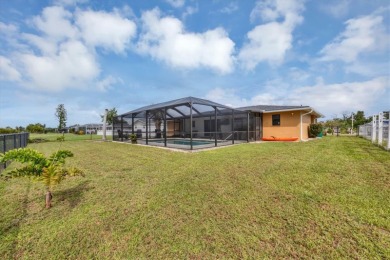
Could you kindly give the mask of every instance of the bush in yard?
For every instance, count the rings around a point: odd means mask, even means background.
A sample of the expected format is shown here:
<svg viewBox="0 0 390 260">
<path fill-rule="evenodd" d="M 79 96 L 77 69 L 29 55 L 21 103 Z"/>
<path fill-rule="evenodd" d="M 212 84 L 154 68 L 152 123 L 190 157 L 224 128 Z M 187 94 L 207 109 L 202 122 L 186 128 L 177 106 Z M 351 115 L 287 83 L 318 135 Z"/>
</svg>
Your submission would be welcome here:
<svg viewBox="0 0 390 260">
<path fill-rule="evenodd" d="M 34 138 L 32 139 L 28 139 L 28 143 L 38 143 L 49 142 L 49 140 L 42 138 Z"/>
<path fill-rule="evenodd" d="M 318 136 L 322 131 L 323 130 L 323 126 L 320 124 L 310 124 L 309 129 L 309 136 L 310 138 L 314 138 Z"/>
<path fill-rule="evenodd" d="M 11 150 L 3 154 L 0 153 L 0 163 L 5 163 L 11 161 L 15 161 L 26 164 L 24 167 L 18 168 L 9 172 L 1 174 L 1 176 L 7 178 L 24 177 L 28 177 L 41 182 L 46 186 L 46 208 L 51 208 L 52 192 L 53 188 L 61 182 L 66 176 L 77 176 L 79 175 L 84 176 L 82 171 L 74 167 L 68 168 L 64 168 L 65 159 L 73 156 L 73 152 L 66 150 L 60 150 L 52 154 L 50 157 L 46 158 L 42 153 L 30 148 L 22 148 Z"/>
<path fill-rule="evenodd" d="M 131 142 L 131 143 L 136 144 L 137 144 L 137 135 L 135 134 L 131 134 L 129 135 Z"/>
</svg>

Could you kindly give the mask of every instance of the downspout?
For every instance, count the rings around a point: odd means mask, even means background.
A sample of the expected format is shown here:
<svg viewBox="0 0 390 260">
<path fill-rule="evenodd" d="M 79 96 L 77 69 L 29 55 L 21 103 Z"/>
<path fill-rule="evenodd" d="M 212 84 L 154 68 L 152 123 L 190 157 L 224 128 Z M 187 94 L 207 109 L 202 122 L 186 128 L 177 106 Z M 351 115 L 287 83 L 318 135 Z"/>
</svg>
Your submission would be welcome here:
<svg viewBox="0 0 390 260">
<path fill-rule="evenodd" d="M 307 113 L 303 114 L 302 113 L 301 111 L 300 118 L 300 141 L 303 141 L 303 125 L 302 127 L 303 120 L 303 116 L 310 114 L 314 111 L 313 110 L 312 108 L 311 111 Z"/>
</svg>

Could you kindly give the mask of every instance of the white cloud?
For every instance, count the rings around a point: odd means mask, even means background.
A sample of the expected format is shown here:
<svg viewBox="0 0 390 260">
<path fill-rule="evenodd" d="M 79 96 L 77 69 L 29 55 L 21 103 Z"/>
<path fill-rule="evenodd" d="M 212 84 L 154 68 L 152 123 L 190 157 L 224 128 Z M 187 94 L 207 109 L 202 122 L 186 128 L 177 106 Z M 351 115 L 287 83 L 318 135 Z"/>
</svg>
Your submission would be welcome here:
<svg viewBox="0 0 390 260">
<path fill-rule="evenodd" d="M 238 4 L 237 2 L 232 2 L 230 3 L 219 11 L 221 13 L 230 14 L 238 10 L 239 9 Z"/>
<path fill-rule="evenodd" d="M 106 91 L 112 87 L 112 85 L 116 84 L 117 83 L 123 83 L 123 80 L 119 78 L 116 78 L 110 75 L 111 76 L 109 76 L 98 82 L 97 81 L 96 88 L 97 90 L 105 92 Z"/>
<path fill-rule="evenodd" d="M 26 40 L 28 42 L 39 49 L 40 52 L 44 55 L 52 55 L 56 53 L 58 49 L 58 45 L 56 41 L 51 41 L 44 37 L 39 36 L 34 34 L 22 33 L 21 35 L 22 39 Z"/>
<path fill-rule="evenodd" d="M 99 66 L 95 59 L 94 55 L 79 41 L 68 41 L 63 43 L 59 47 L 58 54 L 47 56 L 39 56 L 32 54 L 24 54 L 20 56 L 20 62 L 23 63 L 26 76 L 28 79 L 26 85 L 32 88 L 37 88 L 52 91 L 58 91 L 68 87 L 79 88 L 87 88 L 90 81 L 98 76 L 100 72 Z"/>
<path fill-rule="evenodd" d="M 255 28 L 247 33 L 248 40 L 243 46 L 238 56 L 239 60 L 245 69 L 250 70 L 254 69 L 260 62 L 269 62 L 270 64 L 277 65 L 283 62 L 286 53 L 292 46 L 293 37 L 292 33 L 296 26 L 300 24 L 303 20 L 303 17 L 299 14 L 304 10 L 303 1 L 299 0 L 278 0 L 276 1 L 269 0 L 265 1 L 258 1 L 250 16 L 252 22 L 259 18 L 267 23 L 256 26 Z M 283 18 L 282 22 L 278 21 Z"/>
<path fill-rule="evenodd" d="M 367 111 L 380 100 L 384 98 L 383 96 L 389 89 L 389 77 L 379 77 L 371 80 L 358 82 L 346 82 L 335 84 L 330 84 L 326 85 L 320 84 L 313 86 L 299 88 L 295 90 L 288 97 L 292 104 L 307 104 L 313 106 L 323 113 L 327 115 L 337 114 L 343 111 L 353 111 L 362 110 Z"/>
<path fill-rule="evenodd" d="M 233 107 L 244 106 L 245 106 L 250 103 L 245 99 L 238 96 L 235 89 L 223 88 L 214 88 L 207 93 L 204 98 L 222 104 Z"/>
<path fill-rule="evenodd" d="M 322 9 L 327 13 L 337 18 L 340 18 L 345 16 L 348 12 L 350 8 L 351 0 L 337 0 L 333 2 L 328 2 L 325 4 L 321 5 L 321 9 Z"/>
<path fill-rule="evenodd" d="M 42 14 L 31 18 L 33 28 L 38 31 L 34 33 L 18 33 L 17 42 L 28 43 L 29 48 L 22 48 L 16 44 L 12 44 L 15 50 L 15 55 L 2 61 L 2 66 L 7 76 L 2 75 L 2 79 L 13 80 L 21 80 L 21 85 L 39 90 L 54 91 L 60 91 L 67 88 L 86 88 L 96 85 L 98 89 L 105 90 L 112 84 L 117 83 L 109 76 L 104 79 L 100 79 L 100 66 L 98 62 L 96 48 L 101 47 L 108 51 L 123 53 L 127 50 L 131 40 L 136 35 L 136 26 L 134 22 L 123 17 L 119 9 L 112 12 L 96 12 L 89 10 L 77 10 L 74 14 L 60 6 L 51 6 L 43 9 Z M 15 26 L 0 23 L 0 27 L 4 29 L 4 35 L 15 35 L 18 30 Z"/>
<path fill-rule="evenodd" d="M 265 22 L 275 21 L 280 18 L 284 18 L 287 22 L 293 24 L 295 19 L 301 20 L 299 13 L 303 11 L 304 7 L 303 0 L 267 0 L 263 1 L 257 1 L 255 8 L 251 11 L 250 18 L 251 21 L 254 22 L 259 18 Z"/>
<path fill-rule="evenodd" d="M 241 107 L 255 105 L 275 105 L 282 104 L 282 100 L 276 96 L 270 93 L 263 93 L 257 94 L 247 99 L 245 98 L 241 98 L 237 93 L 237 89 L 225 88 L 214 88 L 207 93 L 204 98 L 214 101 L 218 103 L 233 107 Z"/>
<path fill-rule="evenodd" d="M 331 61 L 340 60 L 347 63 L 355 62 L 359 57 L 361 55 L 365 53 L 378 51 L 382 50 L 390 44 L 389 35 L 386 35 L 382 17 L 379 16 L 370 15 L 354 19 L 351 19 L 346 22 L 346 29 L 330 43 L 325 46 L 320 52 L 321 56 L 320 61 Z"/>
<path fill-rule="evenodd" d="M 299 68 L 295 67 L 291 67 L 289 70 L 289 77 L 292 81 L 297 82 L 303 82 L 309 78 L 310 76 L 310 74 L 303 70 Z"/>
<path fill-rule="evenodd" d="M 19 29 L 16 25 L 12 24 L 7 24 L 0 22 L 0 40 L 13 48 L 24 49 L 27 47 L 19 42 L 18 41 L 19 33 L 20 35 Z"/>
<path fill-rule="evenodd" d="M 345 69 L 346 73 L 353 73 L 361 75 L 368 77 L 373 77 L 385 75 L 389 75 L 390 61 L 389 59 L 388 61 L 384 62 L 371 62 L 367 61 L 361 62 L 360 61 L 352 63 L 353 64 L 348 64 Z"/>
<path fill-rule="evenodd" d="M 257 26 L 251 31 L 247 35 L 249 42 L 247 42 L 241 50 L 239 54 L 239 59 L 243 64 L 246 69 L 251 70 L 255 68 L 257 64 L 263 61 L 267 61 L 273 64 L 278 64 L 282 63 L 287 50 L 291 48 L 292 44 L 292 36 L 291 31 L 282 24 L 276 22 L 273 22 Z"/>
<path fill-rule="evenodd" d="M 11 24 L 7 24 L 0 22 L 0 33 L 3 35 L 10 35 L 14 34 L 18 32 L 18 28 L 15 25 Z"/>
<path fill-rule="evenodd" d="M 173 17 L 161 17 L 159 9 L 155 9 L 143 13 L 142 17 L 143 27 L 143 32 L 140 36 L 137 48 L 140 53 L 149 54 L 154 58 L 165 62 L 173 67 L 182 68 L 191 68 L 189 69 L 204 67 L 210 68 L 221 73 L 230 73 L 233 69 L 233 61 L 234 43 L 227 35 L 224 29 L 218 28 L 201 33 L 190 33 L 185 31 L 183 23 L 179 20 Z"/>
<path fill-rule="evenodd" d="M 345 82 L 333 84 L 325 84 L 321 78 L 314 86 L 298 87 L 294 89 L 281 87 L 280 89 L 278 85 L 273 85 L 274 90 L 270 89 L 264 93 L 259 93 L 248 99 L 242 98 L 236 93 L 236 90 L 227 88 L 216 88 L 211 90 L 206 94 L 205 98 L 212 100 L 219 103 L 236 107 L 256 105 L 308 105 L 313 107 L 326 116 L 340 113 L 343 111 L 354 111 L 361 110 L 369 112 L 374 106 L 378 107 L 378 103 L 383 103 L 388 104 L 388 95 L 386 99 L 386 93 L 389 94 L 390 88 L 388 77 L 379 77 L 367 81 L 355 82 Z M 272 82 L 277 82 L 280 80 L 275 80 Z"/>
<path fill-rule="evenodd" d="M 58 5 L 70 6 L 80 4 L 86 3 L 90 0 L 55 0 L 54 3 Z"/>
<path fill-rule="evenodd" d="M 13 66 L 12 61 L 5 57 L 0 55 L 0 80 L 13 81 L 19 81 L 21 77 L 21 75 L 17 69 L 15 69 L 14 64 Z"/>
<path fill-rule="evenodd" d="M 97 47 L 95 46 L 100 46 L 108 50 L 111 50 L 117 53 L 123 53 L 136 33 L 136 26 L 134 22 L 128 19 L 122 17 L 117 13 L 113 13 L 89 11 L 82 11 L 77 13 L 76 18 L 76 23 L 80 28 L 82 37 L 87 45 Z"/>
<path fill-rule="evenodd" d="M 39 30 L 45 34 L 49 39 L 49 40 L 53 40 L 60 41 L 68 38 L 72 39 L 76 38 L 79 32 L 77 28 L 73 25 L 71 21 L 73 17 L 72 13 L 66 10 L 61 6 L 53 6 L 49 7 L 43 8 L 42 15 L 36 16 L 32 19 L 32 24 Z"/>
<path fill-rule="evenodd" d="M 185 2 L 185 0 L 165 0 L 167 3 L 176 8 L 179 8 L 184 6 Z"/>
<path fill-rule="evenodd" d="M 188 6 L 187 6 L 182 16 L 182 18 L 183 20 L 187 18 L 189 16 L 198 12 L 199 10 L 197 6 L 196 7 Z"/>
</svg>

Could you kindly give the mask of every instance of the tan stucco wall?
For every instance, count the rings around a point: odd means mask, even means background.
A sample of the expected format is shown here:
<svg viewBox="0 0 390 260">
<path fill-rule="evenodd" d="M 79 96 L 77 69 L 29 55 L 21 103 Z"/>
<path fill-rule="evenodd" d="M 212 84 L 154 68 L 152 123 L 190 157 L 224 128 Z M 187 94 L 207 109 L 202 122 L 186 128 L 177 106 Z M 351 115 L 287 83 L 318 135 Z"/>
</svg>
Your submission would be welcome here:
<svg viewBox="0 0 390 260">
<path fill-rule="evenodd" d="M 310 114 L 308 115 L 304 115 L 302 118 L 302 136 L 303 140 L 307 139 L 309 138 L 308 129 L 309 125 L 313 122 L 313 119 L 311 115 Z M 301 113 L 304 114 L 304 112 Z"/>
<path fill-rule="evenodd" d="M 263 116 L 263 137 L 268 137 L 272 136 L 279 137 L 296 137 L 300 138 L 300 119 L 301 111 L 290 111 L 288 112 L 264 113 Z M 309 114 L 302 117 L 302 123 L 303 121 L 302 136 L 303 140 L 308 139 L 308 126 L 313 122 L 314 122 L 316 117 Z M 280 114 L 280 126 L 272 126 L 272 115 L 276 114 Z M 303 115 L 306 112 L 302 112 Z"/>
</svg>

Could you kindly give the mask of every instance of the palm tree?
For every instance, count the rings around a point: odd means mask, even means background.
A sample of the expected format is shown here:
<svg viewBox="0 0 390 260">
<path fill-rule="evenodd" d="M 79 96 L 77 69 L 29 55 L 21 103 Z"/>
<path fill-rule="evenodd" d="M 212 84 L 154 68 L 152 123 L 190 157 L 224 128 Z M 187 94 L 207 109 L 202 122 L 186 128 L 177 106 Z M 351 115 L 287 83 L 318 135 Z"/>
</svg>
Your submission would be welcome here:
<svg viewBox="0 0 390 260">
<path fill-rule="evenodd" d="M 164 112 L 161 110 L 152 110 L 154 111 L 150 111 L 151 118 L 153 118 L 155 125 L 156 137 L 160 137 L 158 135 L 162 136 L 161 135 L 161 126 L 163 122 L 164 118 Z"/>
<path fill-rule="evenodd" d="M 50 208 L 52 199 L 53 198 L 52 193 L 53 188 L 68 176 L 84 176 L 82 171 L 74 167 L 68 168 L 64 168 L 65 158 L 73 156 L 73 153 L 67 150 L 60 150 L 54 153 L 48 158 L 47 158 L 41 153 L 33 149 L 27 148 L 21 148 L 8 151 L 4 154 L 0 154 L 0 163 L 4 163 L 12 161 L 15 161 L 26 164 L 22 168 L 18 168 L 9 172 L 3 173 L 2 176 L 6 178 L 27 177 L 40 181 L 45 185 L 46 191 L 46 208 Z"/>
</svg>

